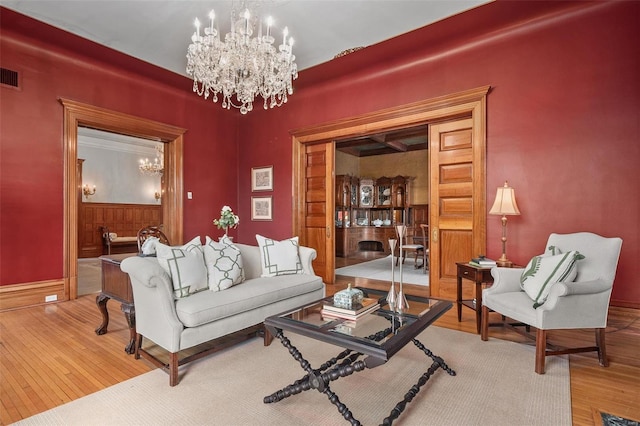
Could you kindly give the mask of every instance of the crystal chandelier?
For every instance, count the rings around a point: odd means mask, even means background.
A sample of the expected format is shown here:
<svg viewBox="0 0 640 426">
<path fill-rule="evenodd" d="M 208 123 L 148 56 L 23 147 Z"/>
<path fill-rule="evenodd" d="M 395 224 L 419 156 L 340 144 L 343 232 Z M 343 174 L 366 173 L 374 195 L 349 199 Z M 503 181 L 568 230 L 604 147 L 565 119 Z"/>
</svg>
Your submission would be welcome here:
<svg viewBox="0 0 640 426">
<path fill-rule="evenodd" d="M 149 175 L 162 175 L 164 171 L 164 151 L 162 146 L 155 146 L 157 153 L 156 157 L 152 163 L 148 158 L 140 159 L 139 169 L 141 173 Z"/>
<path fill-rule="evenodd" d="M 271 34 L 273 23 L 271 16 L 264 21 L 266 29 L 263 35 L 263 21 L 259 20 L 257 35 L 253 38 L 255 25 L 257 21 L 246 8 L 239 20 L 235 9 L 231 13 L 231 31 L 225 35 L 222 41 L 218 30 L 214 28 L 215 14 L 213 10 L 209 13 L 210 25 L 204 28 L 204 35 L 201 35 L 199 19 L 195 20 L 196 30 L 191 38 L 192 42 L 188 47 L 186 73 L 194 79 L 193 91 L 207 99 L 211 93 L 213 102 L 218 102 L 218 93 L 222 98 L 222 107 L 229 109 L 233 106 L 240 109 L 241 114 L 245 114 L 253 109 L 253 101 L 258 94 L 263 97 L 265 110 L 287 102 L 287 96 L 293 93 L 292 82 L 298 75 L 295 57 L 292 53 L 293 38 L 288 38 L 288 29 L 284 28 L 282 42 L 276 50 L 274 45 L 275 39 Z"/>
</svg>

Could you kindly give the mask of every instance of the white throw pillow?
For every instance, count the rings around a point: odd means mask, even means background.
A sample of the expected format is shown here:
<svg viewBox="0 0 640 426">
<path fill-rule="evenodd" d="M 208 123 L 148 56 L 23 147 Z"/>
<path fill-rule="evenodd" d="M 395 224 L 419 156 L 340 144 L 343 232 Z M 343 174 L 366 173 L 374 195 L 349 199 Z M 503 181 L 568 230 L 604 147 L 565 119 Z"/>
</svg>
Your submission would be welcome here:
<svg viewBox="0 0 640 426">
<path fill-rule="evenodd" d="M 174 291 L 174 297 L 179 298 L 186 297 L 196 292 L 203 290 L 207 288 L 207 271 L 205 265 L 203 252 L 199 236 L 182 246 L 168 246 L 159 242 L 156 245 L 156 249 L 158 261 L 162 267 L 170 276 L 172 280 Z"/>
<path fill-rule="evenodd" d="M 156 244 L 160 242 L 158 237 L 148 237 L 143 243 L 141 247 L 142 254 L 148 256 L 155 255 L 156 253 Z"/>
<path fill-rule="evenodd" d="M 220 291 L 231 287 L 244 281 L 244 272 L 240 250 L 237 248 L 229 238 L 225 236 L 221 238 L 220 242 L 216 242 L 206 235 L 206 241 L 204 247 L 205 264 L 207 269 L 208 277 L 208 286 L 211 291 Z"/>
<path fill-rule="evenodd" d="M 299 255 L 298 236 L 282 241 L 278 241 L 258 235 L 256 237 L 260 250 L 262 273 L 261 277 L 271 277 L 281 275 L 302 274 L 303 270 Z"/>
<path fill-rule="evenodd" d="M 553 284 L 557 282 L 570 282 L 574 280 L 577 275 L 577 260 L 584 259 L 583 255 L 576 251 L 571 251 L 563 254 L 534 256 L 525 268 L 520 279 L 521 287 L 534 302 L 533 307 L 536 308 L 540 306 L 545 302 Z"/>
</svg>

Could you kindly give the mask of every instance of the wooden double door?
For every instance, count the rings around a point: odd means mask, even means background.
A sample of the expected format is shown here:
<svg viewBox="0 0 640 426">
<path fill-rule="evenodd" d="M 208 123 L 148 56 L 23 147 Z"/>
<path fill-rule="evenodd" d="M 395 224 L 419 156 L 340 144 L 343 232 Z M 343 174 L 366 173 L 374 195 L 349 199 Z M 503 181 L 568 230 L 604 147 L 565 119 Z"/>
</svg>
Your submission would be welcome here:
<svg viewBox="0 0 640 426">
<path fill-rule="evenodd" d="M 389 129 L 429 123 L 429 162 L 430 188 L 430 237 L 430 277 L 429 296 L 444 297 L 454 294 L 456 275 L 456 262 L 466 261 L 476 253 L 486 253 L 486 96 L 490 87 L 483 87 L 473 90 L 311 128 L 294 132 L 294 211 L 293 232 L 300 237 L 301 244 L 315 248 L 319 254 L 314 263 L 314 269 L 327 284 L 335 281 L 335 241 L 333 217 L 335 194 L 334 176 L 335 140 L 369 132 L 380 132 Z"/>
</svg>

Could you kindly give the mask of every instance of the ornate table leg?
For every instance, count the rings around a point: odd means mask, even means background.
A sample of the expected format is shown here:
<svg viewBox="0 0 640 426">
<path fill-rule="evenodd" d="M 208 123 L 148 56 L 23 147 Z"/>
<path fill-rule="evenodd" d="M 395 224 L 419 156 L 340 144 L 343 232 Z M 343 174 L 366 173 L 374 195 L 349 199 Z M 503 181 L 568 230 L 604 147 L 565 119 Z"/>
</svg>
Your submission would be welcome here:
<svg viewBox="0 0 640 426">
<path fill-rule="evenodd" d="M 100 293 L 96 298 L 96 303 L 102 315 L 103 320 L 101 325 L 95 330 L 96 334 L 101 335 L 107 333 L 107 329 L 109 321 L 109 317 L 107 309 L 107 303 L 111 298 L 103 293 Z"/>
<path fill-rule="evenodd" d="M 312 369 L 310 363 L 305 359 L 297 348 L 283 335 L 282 330 L 278 330 L 276 336 L 293 357 L 307 373 L 303 378 L 284 388 L 264 398 L 264 403 L 270 403 L 277 402 L 288 397 L 311 389 L 315 389 L 325 394 L 331 403 L 337 407 L 339 413 L 354 426 L 362 425 L 358 420 L 354 418 L 351 412 L 346 405 L 341 402 L 338 397 L 329 387 L 330 382 L 363 370 L 366 368 L 364 361 L 358 361 L 354 362 L 361 354 L 354 354 L 355 358 L 348 358 L 340 365 L 324 373 L 319 373 L 319 370 Z M 336 362 L 338 358 L 333 358 L 322 366 L 329 365 Z"/>
<path fill-rule="evenodd" d="M 130 340 L 128 344 L 125 348 L 125 352 L 129 354 L 133 354 L 135 352 L 136 342 L 135 312 L 135 308 L 133 304 L 129 304 L 121 303 L 121 309 L 123 312 L 127 321 L 130 332 Z"/>
</svg>

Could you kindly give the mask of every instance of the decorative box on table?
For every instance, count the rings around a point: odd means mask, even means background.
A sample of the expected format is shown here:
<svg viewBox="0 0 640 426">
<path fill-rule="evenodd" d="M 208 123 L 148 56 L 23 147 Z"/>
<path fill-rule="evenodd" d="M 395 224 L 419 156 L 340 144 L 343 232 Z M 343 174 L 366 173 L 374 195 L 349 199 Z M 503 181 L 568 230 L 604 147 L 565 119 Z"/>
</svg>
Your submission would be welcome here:
<svg viewBox="0 0 640 426">
<path fill-rule="evenodd" d="M 361 290 L 352 288 L 351 283 L 349 283 L 347 289 L 339 291 L 334 294 L 333 301 L 334 305 L 338 307 L 349 308 L 362 303 L 364 296 L 363 292 Z"/>
</svg>

